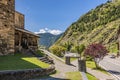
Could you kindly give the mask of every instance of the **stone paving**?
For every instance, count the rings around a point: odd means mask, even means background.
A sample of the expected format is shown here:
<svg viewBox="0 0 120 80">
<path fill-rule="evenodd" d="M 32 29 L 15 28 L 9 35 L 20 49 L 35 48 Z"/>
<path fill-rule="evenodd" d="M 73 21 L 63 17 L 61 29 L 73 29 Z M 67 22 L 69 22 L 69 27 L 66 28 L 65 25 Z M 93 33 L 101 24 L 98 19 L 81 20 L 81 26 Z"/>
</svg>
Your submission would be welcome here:
<svg viewBox="0 0 120 80">
<path fill-rule="evenodd" d="M 49 77 L 41 79 L 31 79 L 34 80 L 69 80 L 71 79 L 66 79 L 65 74 L 65 73 L 70 72 L 78 71 L 77 67 L 73 65 L 67 65 L 63 62 L 59 60 L 54 57 L 53 57 L 50 55 L 53 59 L 55 64 L 55 67 L 57 71 L 57 74 L 49 76 Z M 46 53 L 47 53 L 47 52 L 46 51 Z M 49 56 L 49 53 L 48 54 Z"/>
<path fill-rule="evenodd" d="M 93 75 L 100 80 L 117 80 L 110 74 L 105 74 L 99 71 L 93 70 L 95 69 L 87 68 L 87 72 Z M 77 61 L 78 60 L 74 61 L 71 63 L 75 65 L 78 66 Z"/>
<path fill-rule="evenodd" d="M 65 77 L 65 73 L 68 72 L 78 71 L 78 65 L 77 60 L 74 61 L 70 64 L 72 65 L 66 65 L 63 61 L 59 60 L 54 57 L 50 55 L 52 57 L 53 57 L 55 64 L 56 70 L 59 72 L 57 74 L 49 76 L 49 77 L 41 79 L 33 79 L 36 80 L 69 80 L 71 79 L 66 79 Z M 97 80 L 116 80 L 113 76 L 105 74 L 101 72 L 88 68 L 87 67 L 87 72 L 92 74 L 93 75 L 97 78 L 99 79 Z M 49 56 L 49 52 L 45 52 L 48 54 Z"/>
</svg>

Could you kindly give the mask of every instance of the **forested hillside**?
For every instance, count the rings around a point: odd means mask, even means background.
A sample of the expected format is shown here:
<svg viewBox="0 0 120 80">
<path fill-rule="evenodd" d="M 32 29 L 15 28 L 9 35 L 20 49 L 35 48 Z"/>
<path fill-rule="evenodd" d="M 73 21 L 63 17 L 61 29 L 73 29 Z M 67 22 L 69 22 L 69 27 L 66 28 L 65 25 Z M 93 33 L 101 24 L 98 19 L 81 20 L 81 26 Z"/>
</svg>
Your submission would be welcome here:
<svg viewBox="0 0 120 80">
<path fill-rule="evenodd" d="M 40 36 L 39 45 L 43 46 L 47 48 L 48 48 L 58 40 L 58 37 L 59 39 L 62 34 L 56 35 L 54 35 L 50 33 L 40 33 L 42 34 L 37 34 Z"/>
<path fill-rule="evenodd" d="M 61 46 L 68 42 L 72 43 L 74 46 L 79 43 L 80 44 L 85 44 L 87 46 L 88 44 L 98 42 L 103 44 L 106 45 L 107 48 L 112 52 L 116 52 L 117 48 L 117 35 L 118 35 L 117 33 L 120 26 L 120 1 L 114 2 L 112 2 L 108 1 L 107 3 L 103 4 L 100 5 L 96 7 L 97 8 L 91 10 L 87 13 L 80 17 L 76 22 L 72 23 L 66 31 L 65 31 L 64 35 L 60 38 L 59 39 L 54 45 L 61 45 Z"/>
</svg>

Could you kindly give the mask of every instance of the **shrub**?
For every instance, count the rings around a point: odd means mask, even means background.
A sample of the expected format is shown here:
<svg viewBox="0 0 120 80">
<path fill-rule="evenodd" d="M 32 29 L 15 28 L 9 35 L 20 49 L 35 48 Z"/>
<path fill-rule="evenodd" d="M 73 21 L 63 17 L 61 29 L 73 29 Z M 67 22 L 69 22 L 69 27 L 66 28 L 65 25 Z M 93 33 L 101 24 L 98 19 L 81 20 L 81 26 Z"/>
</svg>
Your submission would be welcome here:
<svg viewBox="0 0 120 80">
<path fill-rule="evenodd" d="M 89 56 L 86 56 L 86 61 L 93 61 L 93 58 Z"/>
<path fill-rule="evenodd" d="M 80 58 L 81 60 L 81 55 L 85 48 L 84 44 L 80 44 L 82 45 L 75 46 L 75 48 L 78 54 L 80 54 Z"/>
<path fill-rule="evenodd" d="M 60 57 L 64 56 L 63 55 L 63 52 L 64 54 L 66 50 L 67 49 L 61 46 L 53 45 L 55 46 L 50 47 L 50 51 L 54 54 Z"/>
<path fill-rule="evenodd" d="M 45 55 L 43 51 L 39 50 L 37 50 L 36 53 L 40 56 L 44 56 Z"/>
<path fill-rule="evenodd" d="M 70 51 L 72 47 L 73 44 L 72 43 L 68 41 L 68 42 L 65 43 L 64 46 L 68 52 L 69 51 Z"/>
</svg>

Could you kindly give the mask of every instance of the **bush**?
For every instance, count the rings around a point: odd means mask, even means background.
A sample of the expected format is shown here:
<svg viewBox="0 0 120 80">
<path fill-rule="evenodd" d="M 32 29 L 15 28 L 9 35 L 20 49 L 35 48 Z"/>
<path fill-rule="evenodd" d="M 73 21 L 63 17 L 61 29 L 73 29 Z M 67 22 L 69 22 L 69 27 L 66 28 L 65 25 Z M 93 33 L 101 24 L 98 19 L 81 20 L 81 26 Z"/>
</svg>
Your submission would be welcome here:
<svg viewBox="0 0 120 80">
<path fill-rule="evenodd" d="M 43 51 L 39 50 L 37 50 L 36 53 L 40 56 L 44 56 L 45 55 Z"/>
<path fill-rule="evenodd" d="M 78 54 L 80 54 L 80 58 L 81 60 L 81 55 L 85 48 L 84 44 L 80 44 L 82 45 L 75 46 L 75 48 Z"/>
<path fill-rule="evenodd" d="M 64 56 L 63 55 L 63 52 L 64 54 L 66 50 L 67 49 L 61 46 L 53 45 L 55 46 L 50 47 L 50 51 L 54 54 L 60 57 Z"/>
<path fill-rule="evenodd" d="M 93 58 L 89 56 L 87 56 L 86 59 L 86 61 L 93 61 Z"/>
<path fill-rule="evenodd" d="M 116 43 L 114 43 L 110 45 L 109 48 L 110 53 L 118 53 L 119 52 L 118 48 L 118 44 Z"/>
</svg>

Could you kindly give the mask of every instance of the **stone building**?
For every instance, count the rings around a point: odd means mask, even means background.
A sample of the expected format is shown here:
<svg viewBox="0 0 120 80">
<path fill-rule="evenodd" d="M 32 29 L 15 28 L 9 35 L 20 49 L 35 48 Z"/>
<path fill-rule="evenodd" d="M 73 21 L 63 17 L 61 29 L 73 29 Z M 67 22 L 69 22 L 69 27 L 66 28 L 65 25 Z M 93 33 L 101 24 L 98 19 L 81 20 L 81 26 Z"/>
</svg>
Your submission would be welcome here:
<svg viewBox="0 0 120 80">
<path fill-rule="evenodd" d="M 12 53 L 13 53 L 24 50 L 31 49 L 36 50 L 38 47 L 38 40 L 39 36 L 29 31 L 24 29 L 24 15 L 16 11 L 15 10 L 15 0 L 0 0 L 0 55 L 6 55 Z"/>
</svg>

